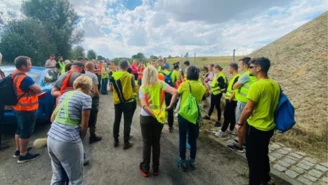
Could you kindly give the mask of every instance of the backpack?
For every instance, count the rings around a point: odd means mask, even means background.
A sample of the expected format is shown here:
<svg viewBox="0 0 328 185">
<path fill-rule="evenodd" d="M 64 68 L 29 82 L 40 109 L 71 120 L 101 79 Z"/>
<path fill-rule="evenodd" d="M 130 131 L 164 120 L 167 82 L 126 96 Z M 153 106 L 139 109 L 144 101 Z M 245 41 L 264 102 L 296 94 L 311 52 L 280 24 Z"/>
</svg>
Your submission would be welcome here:
<svg viewBox="0 0 328 185">
<path fill-rule="evenodd" d="M 164 72 L 160 72 L 164 75 L 164 79 L 165 83 L 166 83 L 172 87 L 174 87 L 174 84 L 172 78 L 172 72 L 173 74 L 172 70 L 169 74 L 165 74 Z"/>
<path fill-rule="evenodd" d="M 21 97 L 22 97 L 26 94 L 24 94 L 20 97 L 17 97 L 17 94 L 15 90 L 15 86 L 13 83 L 13 78 L 16 77 L 11 74 L 1 80 L 0 81 L 0 104 L 3 105 L 16 105 Z"/>
<path fill-rule="evenodd" d="M 278 104 L 276 109 L 274 118 L 276 125 L 276 130 L 277 130 L 281 133 L 283 133 L 287 131 L 293 127 L 296 123 L 294 116 L 295 116 L 295 110 L 293 106 L 288 98 L 283 92 L 281 88 L 280 89 L 280 94 Z"/>
<path fill-rule="evenodd" d="M 180 105 L 180 109 L 178 112 L 179 115 L 183 118 L 189 122 L 194 124 L 198 124 L 200 121 L 201 116 L 200 113 L 199 109 L 198 104 L 195 98 L 192 94 L 190 83 L 188 81 L 190 93 L 184 103 L 185 104 Z"/>
</svg>

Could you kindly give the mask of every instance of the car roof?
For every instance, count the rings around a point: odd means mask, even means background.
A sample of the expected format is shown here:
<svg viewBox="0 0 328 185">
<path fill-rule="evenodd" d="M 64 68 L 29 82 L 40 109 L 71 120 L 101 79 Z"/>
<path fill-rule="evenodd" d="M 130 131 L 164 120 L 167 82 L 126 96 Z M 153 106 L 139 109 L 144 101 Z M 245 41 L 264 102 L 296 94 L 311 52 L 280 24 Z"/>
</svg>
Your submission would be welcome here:
<svg viewBox="0 0 328 185">
<path fill-rule="evenodd" d="M 30 73 L 38 73 L 43 71 L 47 68 L 42 67 L 34 66 L 32 66 Z M 12 71 L 16 70 L 16 67 L 11 65 L 9 66 L 1 66 L 1 70 L 4 71 Z"/>
</svg>

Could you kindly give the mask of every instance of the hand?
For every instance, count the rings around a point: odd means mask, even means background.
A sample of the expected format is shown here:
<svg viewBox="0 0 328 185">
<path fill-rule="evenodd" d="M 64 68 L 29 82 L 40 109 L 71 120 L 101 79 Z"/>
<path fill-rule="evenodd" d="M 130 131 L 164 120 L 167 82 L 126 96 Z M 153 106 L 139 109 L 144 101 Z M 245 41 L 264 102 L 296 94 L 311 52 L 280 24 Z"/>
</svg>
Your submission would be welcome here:
<svg viewBox="0 0 328 185">
<path fill-rule="evenodd" d="M 238 133 L 240 129 L 241 129 L 242 125 L 237 124 L 236 123 L 235 128 Z"/>
<path fill-rule="evenodd" d="M 172 109 L 172 106 L 168 106 L 167 108 L 166 106 L 166 110 L 168 110 Z"/>
</svg>

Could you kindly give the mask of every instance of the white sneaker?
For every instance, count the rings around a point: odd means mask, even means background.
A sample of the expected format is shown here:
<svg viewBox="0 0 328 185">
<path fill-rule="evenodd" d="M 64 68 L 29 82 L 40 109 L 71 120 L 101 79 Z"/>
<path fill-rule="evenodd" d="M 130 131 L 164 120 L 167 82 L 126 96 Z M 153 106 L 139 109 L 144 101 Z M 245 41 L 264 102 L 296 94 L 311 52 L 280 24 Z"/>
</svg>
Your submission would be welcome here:
<svg viewBox="0 0 328 185">
<path fill-rule="evenodd" d="M 221 137 L 225 137 L 227 134 L 224 132 L 220 130 L 219 132 L 215 133 L 215 136 L 221 138 Z"/>
</svg>

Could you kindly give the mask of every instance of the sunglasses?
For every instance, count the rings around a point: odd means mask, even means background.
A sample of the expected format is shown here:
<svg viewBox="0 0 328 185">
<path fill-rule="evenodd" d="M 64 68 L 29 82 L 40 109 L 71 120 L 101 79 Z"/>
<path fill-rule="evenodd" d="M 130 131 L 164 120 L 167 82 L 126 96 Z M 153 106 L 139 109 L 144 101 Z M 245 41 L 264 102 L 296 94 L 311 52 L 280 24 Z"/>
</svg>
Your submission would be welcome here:
<svg viewBox="0 0 328 185">
<path fill-rule="evenodd" d="M 249 66 L 250 69 L 254 68 L 256 66 Z"/>
</svg>

